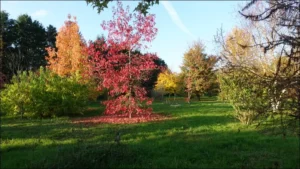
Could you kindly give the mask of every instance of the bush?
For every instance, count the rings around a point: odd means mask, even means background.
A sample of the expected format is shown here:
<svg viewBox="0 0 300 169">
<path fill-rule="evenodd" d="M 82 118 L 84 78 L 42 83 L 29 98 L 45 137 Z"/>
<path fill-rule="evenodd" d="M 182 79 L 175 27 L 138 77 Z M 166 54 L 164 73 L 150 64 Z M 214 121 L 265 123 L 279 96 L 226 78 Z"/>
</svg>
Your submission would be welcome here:
<svg viewBox="0 0 300 169">
<path fill-rule="evenodd" d="M 269 100 L 266 88 L 261 86 L 258 78 L 244 72 L 238 70 L 238 69 L 233 72 L 219 74 L 219 80 L 221 92 L 219 96 L 220 100 L 228 100 L 235 110 L 236 114 L 236 118 L 240 120 L 243 124 L 251 124 L 252 121 L 260 115 L 267 112 L 269 105 Z"/>
<path fill-rule="evenodd" d="M 30 71 L 26 72 L 19 73 L 11 79 L 11 83 L 5 85 L 5 89 L 1 91 L 0 95 L 1 95 L 0 103 L 1 107 L 1 111 L 7 114 L 18 115 L 22 117 L 25 115 L 32 116 L 44 117 L 61 116 L 67 116 L 77 114 L 82 114 L 85 109 L 87 105 L 89 90 L 88 85 L 81 83 L 81 77 L 78 73 L 68 78 L 64 77 L 61 77 L 41 67 L 39 71 L 35 73 Z"/>
</svg>

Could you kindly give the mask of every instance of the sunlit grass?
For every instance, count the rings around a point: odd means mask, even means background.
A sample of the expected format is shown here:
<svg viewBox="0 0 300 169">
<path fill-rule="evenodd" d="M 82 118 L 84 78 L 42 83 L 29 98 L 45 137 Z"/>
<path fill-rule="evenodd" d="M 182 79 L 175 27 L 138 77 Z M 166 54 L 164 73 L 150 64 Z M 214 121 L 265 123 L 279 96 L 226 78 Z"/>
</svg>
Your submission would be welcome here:
<svg viewBox="0 0 300 169">
<path fill-rule="evenodd" d="M 233 168 L 299 168 L 299 141 L 297 137 L 291 135 L 284 138 L 280 136 L 265 135 L 253 126 L 244 126 L 233 117 L 233 109 L 227 104 L 206 98 L 200 102 L 195 101 L 189 104 L 177 98 L 176 102 L 181 106 L 175 107 L 156 101 L 153 106 L 154 112 L 171 116 L 171 120 L 134 124 L 99 124 L 95 125 L 71 124 L 71 118 L 42 119 L 27 119 L 23 120 L 6 117 L 2 117 L 1 124 L 1 168 L 127 168 Z M 97 103 L 92 103 L 84 117 L 100 115 L 104 109 Z M 122 135 L 120 146 L 113 142 L 117 131 L 121 131 Z"/>
</svg>

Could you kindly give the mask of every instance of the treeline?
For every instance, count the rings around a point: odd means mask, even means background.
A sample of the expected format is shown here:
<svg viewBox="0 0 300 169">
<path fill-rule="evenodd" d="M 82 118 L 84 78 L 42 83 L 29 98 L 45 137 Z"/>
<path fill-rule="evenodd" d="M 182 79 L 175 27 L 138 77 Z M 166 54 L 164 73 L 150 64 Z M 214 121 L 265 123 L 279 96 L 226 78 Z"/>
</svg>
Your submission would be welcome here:
<svg viewBox="0 0 300 169">
<path fill-rule="evenodd" d="M 2 64 L 1 70 L 2 78 L 7 82 L 19 71 L 37 70 L 41 66 L 46 66 L 47 63 L 45 57 L 47 53 L 45 49 L 47 47 L 55 47 L 55 43 L 56 39 L 57 31 L 55 27 L 51 25 L 44 27 L 39 21 L 33 20 L 28 14 L 23 14 L 19 16 L 15 19 L 10 18 L 8 13 L 4 11 L 1 11 L 1 48 L 2 46 L 1 53 L 2 53 L 1 60 Z"/>
<path fill-rule="evenodd" d="M 154 17 L 146 17 L 139 14 L 136 19 L 142 27 L 136 26 L 126 32 L 121 31 L 119 37 L 129 36 L 123 43 L 109 37 L 100 36 L 94 41 L 87 42 L 80 33 L 80 29 L 75 16 L 68 15 L 68 18 L 58 32 L 51 24 L 46 30 L 38 21 L 34 21 L 27 15 L 20 15 L 17 20 L 9 19 L 7 13 L 2 12 L 4 29 L 3 40 L 4 45 L 3 60 L 4 67 L 2 73 L 5 78 L 3 89 L 1 91 L 1 110 L 2 114 L 18 116 L 43 117 L 65 116 L 84 113 L 89 100 L 94 100 L 100 97 L 106 101 L 102 103 L 115 103 L 110 106 L 106 104 L 107 112 L 113 112 L 118 113 L 119 110 L 123 111 L 128 108 L 128 104 L 119 103 L 119 98 L 123 97 L 126 102 L 127 96 L 131 95 L 130 104 L 136 103 L 131 106 L 129 113 L 139 110 L 137 113 L 142 112 L 145 106 L 145 100 L 150 100 L 151 92 L 155 85 L 159 73 L 167 67 L 166 63 L 155 54 L 145 53 L 141 53 L 141 47 L 144 43 L 149 41 L 156 35 L 156 31 Z M 119 13 L 118 18 L 126 17 L 123 13 Z M 117 7 L 122 8 L 121 2 Z M 122 35 L 121 33 L 129 33 L 129 34 Z M 122 109 L 117 110 L 118 107 Z"/>
<path fill-rule="evenodd" d="M 177 96 L 186 97 L 186 101 L 190 103 L 191 98 L 194 97 L 200 102 L 202 95 L 213 96 L 217 96 L 219 92 L 219 84 L 217 80 L 217 63 L 220 57 L 213 55 L 208 55 L 205 51 L 205 45 L 200 41 L 195 41 L 188 49 L 183 56 L 183 63 L 181 66 L 181 72 L 179 73 L 172 72 L 171 70 L 166 70 L 159 75 L 154 92 L 154 96 L 157 98 L 163 99 L 164 95 L 169 95 Z M 171 99 L 165 100 L 167 101 Z"/>
</svg>

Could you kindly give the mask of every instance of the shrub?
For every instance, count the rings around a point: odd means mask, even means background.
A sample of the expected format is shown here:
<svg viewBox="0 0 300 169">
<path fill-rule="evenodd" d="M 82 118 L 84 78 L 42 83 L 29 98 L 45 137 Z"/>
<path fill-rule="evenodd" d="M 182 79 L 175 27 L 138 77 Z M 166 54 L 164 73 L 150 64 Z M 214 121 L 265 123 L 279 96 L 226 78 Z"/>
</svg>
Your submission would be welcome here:
<svg viewBox="0 0 300 169">
<path fill-rule="evenodd" d="M 266 112 L 269 107 L 269 100 L 266 88 L 260 85 L 260 81 L 256 77 L 241 71 L 237 70 L 233 72 L 219 74 L 219 80 L 221 92 L 219 96 L 222 100 L 228 100 L 235 110 L 236 114 L 236 118 L 240 120 L 243 124 L 250 124 L 257 116 L 262 114 Z"/>
<path fill-rule="evenodd" d="M 81 77 L 79 74 L 75 74 L 68 78 L 59 76 L 41 67 L 39 71 L 35 73 L 30 71 L 26 72 L 19 73 L 13 77 L 11 83 L 6 85 L 4 90 L 0 92 L 1 98 L 1 111 L 7 113 L 5 114 L 20 115 L 22 118 L 24 115 L 44 117 L 61 116 L 66 116 L 77 114 L 82 114 L 85 109 L 86 108 L 89 94 L 89 90 L 88 85 L 81 83 Z"/>
</svg>

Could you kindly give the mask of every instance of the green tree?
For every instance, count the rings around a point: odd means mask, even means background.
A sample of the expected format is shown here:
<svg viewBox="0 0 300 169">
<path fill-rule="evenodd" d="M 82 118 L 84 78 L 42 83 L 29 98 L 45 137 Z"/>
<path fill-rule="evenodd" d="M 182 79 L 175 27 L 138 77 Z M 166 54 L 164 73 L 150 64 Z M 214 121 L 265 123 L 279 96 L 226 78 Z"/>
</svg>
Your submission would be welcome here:
<svg viewBox="0 0 300 169">
<path fill-rule="evenodd" d="M 185 77 L 185 82 L 188 94 L 188 99 L 189 101 L 192 94 L 192 93 L 196 95 L 198 99 L 199 101 L 202 94 L 203 95 L 211 86 L 213 84 L 215 75 L 213 69 L 217 61 L 218 60 L 216 56 L 209 56 L 205 53 L 204 52 L 205 47 L 204 46 L 200 41 L 197 41 L 193 43 L 193 44 L 184 55 L 183 61 L 183 65 L 181 66 L 181 70 Z"/>
<path fill-rule="evenodd" d="M 15 28 L 15 20 L 11 19 L 9 19 L 9 14 L 5 11 L 1 11 L 0 15 L 1 27 L 0 42 L 1 51 L 0 54 L 0 72 L 1 76 L 0 78 L 1 83 L 0 88 L 2 87 L 6 80 L 5 80 L 10 74 L 10 73 L 7 68 L 5 56 L 8 56 L 9 53 L 12 52 L 13 48 L 12 46 L 16 39 L 17 38 Z"/>
<path fill-rule="evenodd" d="M 29 15 L 24 14 L 19 16 L 16 21 L 17 30 L 17 34 L 18 38 L 15 44 L 19 54 L 19 57 L 21 57 L 24 59 L 21 59 L 23 69 L 20 70 L 36 70 L 41 66 L 45 66 L 46 64 L 44 57 L 46 53 L 45 49 L 46 43 L 46 33 L 45 29 L 41 23 L 37 21 L 33 21 Z"/>
<path fill-rule="evenodd" d="M 46 35 L 47 47 L 55 48 L 56 39 L 57 33 L 57 31 L 55 27 L 51 25 L 49 25 L 46 29 Z"/>
<path fill-rule="evenodd" d="M 48 43 L 56 43 L 52 41 L 55 37 L 54 28 L 51 26 L 48 33 L 45 29 L 41 23 L 37 21 L 31 19 L 29 15 L 25 14 L 21 15 L 15 20 L 9 18 L 9 14 L 2 10 L 1 15 L 1 25 L 3 25 L 2 34 L 3 57 L 2 63 L 3 65 L 3 72 L 7 77 L 7 79 L 11 79 L 11 77 L 19 71 L 33 70 L 37 70 L 41 66 L 45 66 L 46 62 L 45 58 L 46 52 L 45 48 L 46 48 Z"/>
</svg>

